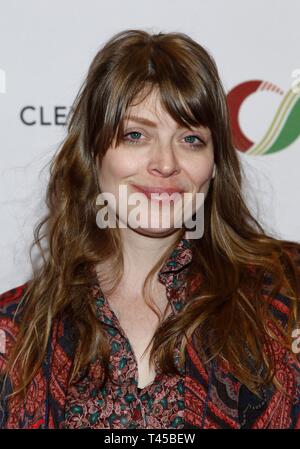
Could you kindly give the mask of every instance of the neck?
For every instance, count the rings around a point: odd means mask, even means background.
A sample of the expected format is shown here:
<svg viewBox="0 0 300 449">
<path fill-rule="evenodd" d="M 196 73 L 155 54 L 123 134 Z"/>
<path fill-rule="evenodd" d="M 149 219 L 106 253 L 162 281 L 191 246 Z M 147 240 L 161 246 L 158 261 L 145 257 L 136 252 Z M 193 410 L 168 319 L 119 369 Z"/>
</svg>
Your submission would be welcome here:
<svg viewBox="0 0 300 449">
<path fill-rule="evenodd" d="M 178 238 L 178 233 L 174 233 L 163 237 L 154 237 L 141 234 L 129 228 L 120 230 L 122 231 L 123 252 L 124 258 L 124 276 L 127 279 L 134 279 L 136 283 L 138 280 L 143 282 L 149 272 L 154 266 L 165 252 Z"/>
<path fill-rule="evenodd" d="M 130 292 L 137 295 L 141 293 L 144 282 L 148 274 L 165 252 L 174 244 L 178 237 L 178 233 L 174 233 L 170 235 L 162 237 L 154 237 L 141 234 L 129 228 L 124 229 L 120 228 L 123 248 L 124 266 L 124 271 L 117 288 L 117 291 Z M 112 280 L 105 281 L 107 273 L 111 273 L 114 268 L 112 262 L 108 260 L 102 265 L 97 266 L 98 275 L 101 287 L 105 290 L 109 290 Z M 159 284 L 157 287 L 162 288 Z"/>
</svg>

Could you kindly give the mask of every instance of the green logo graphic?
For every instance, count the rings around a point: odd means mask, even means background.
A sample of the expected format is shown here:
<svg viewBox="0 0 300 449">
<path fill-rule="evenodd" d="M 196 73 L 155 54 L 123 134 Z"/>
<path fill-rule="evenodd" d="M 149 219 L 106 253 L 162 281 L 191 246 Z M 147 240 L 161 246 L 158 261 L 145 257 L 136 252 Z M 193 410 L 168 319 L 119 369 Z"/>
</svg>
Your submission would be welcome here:
<svg viewBox="0 0 300 449">
<path fill-rule="evenodd" d="M 247 154 L 260 155 L 264 155 L 274 153 L 283 150 L 294 142 L 300 136 L 300 94 L 299 89 L 289 89 L 286 94 L 277 86 L 269 82 L 258 80 L 252 80 L 240 84 L 235 87 L 228 93 L 227 98 L 230 112 L 232 132 L 234 145 L 236 149 Z M 239 121 L 239 112 L 242 104 L 247 97 L 251 94 L 266 90 L 283 96 L 282 100 L 269 127 L 260 142 L 256 143 L 250 140 L 242 131 Z"/>
</svg>

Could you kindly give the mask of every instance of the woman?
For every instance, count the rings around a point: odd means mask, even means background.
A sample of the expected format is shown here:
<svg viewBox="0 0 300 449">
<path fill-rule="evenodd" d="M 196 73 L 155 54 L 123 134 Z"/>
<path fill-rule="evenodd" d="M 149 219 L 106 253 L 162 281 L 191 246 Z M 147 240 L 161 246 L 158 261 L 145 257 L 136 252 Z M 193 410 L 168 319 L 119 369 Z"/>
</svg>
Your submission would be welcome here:
<svg viewBox="0 0 300 449">
<path fill-rule="evenodd" d="M 46 200 L 50 213 L 36 226 L 34 244 L 40 249 L 42 261 L 37 267 L 33 262 L 33 277 L 25 284 L 2 294 L 0 327 L 4 335 L 5 347 L 1 352 L 2 393 L 1 427 L 8 428 L 300 428 L 299 381 L 299 358 L 293 338 L 299 322 L 299 284 L 300 244 L 269 237 L 249 211 L 243 200 L 241 166 L 232 144 L 226 98 L 215 63 L 206 50 L 183 33 L 152 34 L 139 30 L 127 30 L 112 37 L 94 58 L 85 81 L 72 107 L 67 136 L 52 162 Z M 185 219 L 181 227 L 176 226 L 182 210 L 184 194 L 190 194 L 192 207 L 189 218 L 198 216 L 197 197 L 202 194 L 205 210 L 202 236 L 195 239 Z M 145 200 L 139 211 L 140 217 L 150 211 L 150 217 L 159 220 L 169 211 L 171 220 L 168 226 L 138 223 L 136 228 L 129 219 L 134 210 L 129 199 L 139 192 Z M 117 227 L 111 220 L 106 228 L 103 211 L 116 219 Z M 126 188 L 125 202 L 120 202 L 120 187 Z M 161 190 L 168 196 L 162 202 L 156 196 Z M 173 192 L 180 194 L 173 203 L 168 195 Z M 102 201 L 113 197 L 117 201 Z"/>
</svg>

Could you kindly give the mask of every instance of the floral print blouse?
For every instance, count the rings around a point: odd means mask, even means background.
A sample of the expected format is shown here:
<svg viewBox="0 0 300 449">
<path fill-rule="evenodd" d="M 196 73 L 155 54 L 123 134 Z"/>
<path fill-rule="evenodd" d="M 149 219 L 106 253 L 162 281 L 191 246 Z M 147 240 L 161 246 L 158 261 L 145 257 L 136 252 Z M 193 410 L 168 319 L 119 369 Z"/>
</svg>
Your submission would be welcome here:
<svg viewBox="0 0 300 449">
<path fill-rule="evenodd" d="M 225 365 L 213 360 L 209 365 L 203 363 L 196 339 L 189 339 L 186 346 L 184 372 L 178 377 L 163 376 L 158 372 L 153 383 L 137 392 L 137 365 L 127 340 L 101 292 L 98 284 L 93 286 L 99 320 L 105 321 L 106 330 L 111 339 L 112 349 L 110 362 L 113 375 L 113 384 L 99 389 L 102 371 L 99 363 L 95 360 L 86 376 L 81 376 L 71 384 L 70 379 L 76 348 L 70 324 L 64 316 L 53 320 L 48 346 L 43 363 L 29 385 L 27 396 L 24 402 L 8 397 L 12 390 L 12 385 L 18 378 L 18 374 L 14 369 L 4 381 L 2 374 L 16 340 L 22 315 L 19 306 L 28 285 L 26 283 L 0 294 L 0 390 L 3 386 L 0 398 L 0 428 L 11 429 L 62 429 L 66 427 L 95 427 L 149 428 L 153 427 L 197 429 L 300 429 L 300 353 L 296 362 L 291 356 L 290 351 L 274 342 L 276 370 L 288 395 L 270 386 L 264 386 L 260 399 L 244 386 Z M 192 273 L 192 254 L 189 241 L 183 239 L 159 273 L 159 279 L 163 282 L 174 313 L 179 310 L 186 299 L 186 290 L 192 293 L 201 285 L 201 273 Z M 261 294 L 262 301 L 268 301 L 275 317 L 286 325 L 291 301 L 284 291 L 270 297 L 268 285 L 264 285 Z M 291 245 L 287 250 L 300 271 L 300 249 Z M 177 347 L 174 355 L 176 363 L 178 353 Z"/>
<path fill-rule="evenodd" d="M 97 386 L 97 382 L 101 376 L 101 367 L 98 361 L 93 364 L 87 375 L 82 379 L 82 374 L 78 374 L 79 380 L 71 384 L 68 390 L 65 413 L 65 426 L 69 428 L 126 428 L 130 429 L 139 428 L 182 428 L 184 424 L 184 380 L 183 375 L 164 375 L 158 369 L 154 381 L 141 389 L 137 389 L 138 381 L 138 373 L 137 362 L 129 341 L 124 332 L 116 316 L 102 292 L 99 284 L 93 287 L 93 296 L 96 302 L 97 317 L 104 327 L 110 343 L 111 353 L 109 366 L 113 381 L 108 380 L 104 386 Z M 159 281 L 166 285 L 166 292 L 172 308 L 172 313 L 167 319 L 178 312 L 184 304 L 185 296 L 185 276 L 192 258 L 192 254 L 187 240 L 183 239 L 173 252 L 169 260 L 160 271 L 158 275 Z M 174 356 L 174 361 L 179 370 L 183 374 L 178 364 L 179 346 L 178 341 Z"/>
</svg>

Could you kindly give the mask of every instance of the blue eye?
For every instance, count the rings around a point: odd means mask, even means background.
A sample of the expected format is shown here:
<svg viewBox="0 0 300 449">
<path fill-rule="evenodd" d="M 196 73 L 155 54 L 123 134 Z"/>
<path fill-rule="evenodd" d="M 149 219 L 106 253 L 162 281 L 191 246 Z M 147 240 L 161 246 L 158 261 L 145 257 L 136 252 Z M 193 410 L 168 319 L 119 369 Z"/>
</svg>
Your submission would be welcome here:
<svg viewBox="0 0 300 449">
<path fill-rule="evenodd" d="M 141 140 L 140 138 L 142 135 L 142 133 L 137 131 L 133 131 L 124 135 L 124 140 L 130 144 L 136 144 Z M 183 138 L 186 139 L 192 139 L 192 143 L 191 141 L 187 142 L 188 143 L 190 147 L 197 148 L 204 147 L 205 143 L 199 136 L 195 135 L 190 135 Z M 196 138 L 198 143 L 194 143 Z"/>
<path fill-rule="evenodd" d="M 142 133 L 134 131 L 132 132 L 131 132 L 125 135 L 124 137 L 135 135 L 135 138 L 137 135 L 141 136 L 142 134 Z M 133 138 L 133 140 L 129 139 L 125 139 L 128 143 L 133 144 L 131 143 L 135 144 L 139 139 Z"/>
<path fill-rule="evenodd" d="M 188 142 L 190 143 L 192 147 L 201 147 L 205 145 L 205 142 L 196 135 L 188 135 L 190 136 L 186 136 L 185 139 L 190 139 L 190 138 L 194 139 L 196 138 L 198 142 L 199 143 Z"/>
</svg>

